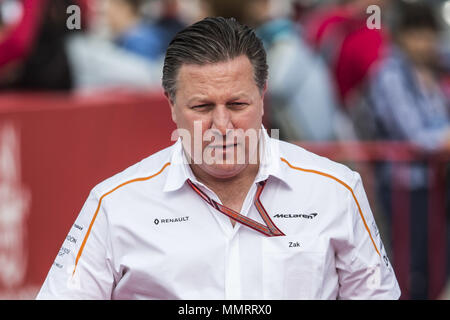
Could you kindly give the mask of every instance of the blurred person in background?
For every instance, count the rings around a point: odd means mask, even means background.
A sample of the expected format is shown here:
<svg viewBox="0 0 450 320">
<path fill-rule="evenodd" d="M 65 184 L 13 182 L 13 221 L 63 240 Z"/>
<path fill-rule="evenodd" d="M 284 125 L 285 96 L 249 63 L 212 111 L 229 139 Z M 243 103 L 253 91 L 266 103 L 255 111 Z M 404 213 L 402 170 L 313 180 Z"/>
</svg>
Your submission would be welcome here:
<svg viewBox="0 0 450 320">
<path fill-rule="evenodd" d="M 40 17 L 35 17 L 36 25 L 34 26 L 37 30 L 29 33 L 34 34 L 35 38 L 29 39 L 27 45 L 28 53 L 22 55 L 23 60 L 21 64 L 17 64 L 15 79 L 5 85 L 5 89 L 42 90 L 70 90 L 73 86 L 73 79 L 72 72 L 65 47 L 65 38 L 69 31 L 66 26 L 66 8 L 71 5 L 77 4 L 77 1 L 67 0 L 55 1 L 47 0 L 40 2 L 42 6 L 38 7 L 29 6 L 23 7 L 24 13 L 28 10 L 34 10 L 35 14 L 40 14 Z M 6 50 L 11 50 L 9 46 Z"/>
<path fill-rule="evenodd" d="M 4 1 L 0 3 L 0 16 L 2 16 L 3 23 L 0 40 L 0 88 L 7 88 L 24 81 L 22 79 L 24 60 L 29 56 L 38 33 L 37 30 L 42 23 L 43 9 L 47 4 L 47 0 L 26 0 L 18 1 Z M 4 17 L 8 17 L 8 21 L 5 21 Z"/>
<path fill-rule="evenodd" d="M 303 41 L 301 31 L 291 19 L 289 15 L 292 10 L 291 1 L 255 0 L 242 1 L 236 0 L 223 1 L 219 0 L 204 0 L 203 2 L 212 16 L 234 17 L 239 21 L 255 29 L 256 34 L 262 39 L 268 58 L 268 64 L 271 71 L 268 88 L 269 104 L 268 116 L 271 127 L 280 129 L 280 138 L 293 141 L 298 140 L 322 141 L 353 136 L 352 131 L 348 129 L 350 125 L 338 108 L 332 83 L 325 64 Z"/>
<path fill-rule="evenodd" d="M 388 54 L 382 61 L 377 71 L 370 78 L 367 92 L 371 115 L 366 121 L 376 123 L 376 139 L 408 142 L 416 146 L 420 151 L 431 155 L 441 151 L 450 151 L 450 123 L 448 113 L 448 104 L 439 86 L 439 64 L 437 52 L 440 27 L 431 7 L 425 2 L 414 3 L 398 2 L 397 12 L 398 16 L 393 29 L 393 38 L 395 42 Z M 406 176 L 398 165 L 394 172 L 392 164 L 382 163 L 378 168 L 379 194 L 386 213 L 390 213 L 391 203 L 391 182 L 394 174 L 398 182 L 411 196 L 411 234 L 413 234 L 411 245 L 412 262 L 411 269 L 411 299 L 428 299 L 427 250 L 427 222 L 429 186 L 429 173 L 426 164 L 416 162 L 407 166 Z"/>
<path fill-rule="evenodd" d="M 423 3 L 412 4 L 402 3 L 398 12 L 400 16 L 394 34 L 395 43 L 387 58 L 383 61 L 378 71 L 370 82 L 370 96 L 376 118 L 380 125 L 379 133 L 381 138 L 393 140 L 406 140 L 413 143 L 424 150 L 432 152 L 450 148 L 450 126 L 447 108 L 448 104 L 441 90 L 439 83 L 439 64 L 437 48 L 438 48 L 440 27 L 431 7 Z"/>
<path fill-rule="evenodd" d="M 177 17 L 177 2 L 174 0 L 161 0 L 161 16 L 154 23 L 145 19 L 141 12 L 142 5 L 147 1 L 141 0 L 107 0 L 106 12 L 107 22 L 115 41 L 118 46 L 129 51 L 144 57 L 152 61 L 157 61 L 163 59 L 165 51 L 170 41 L 176 33 L 185 26 Z"/>
<path fill-rule="evenodd" d="M 114 87 L 147 89 L 159 86 L 160 76 L 160 66 L 149 62 L 145 59 L 127 52 L 90 33 L 87 23 L 88 13 L 88 4 L 93 4 L 92 0 L 16 0 L 22 6 L 22 13 L 18 23 L 7 30 L 0 42 L 0 89 L 7 90 L 60 90 L 64 91 L 101 89 Z M 80 6 L 81 16 L 81 29 L 69 29 L 67 22 L 70 16 L 67 12 L 67 8 L 72 5 Z M 94 14 L 93 19 L 97 18 Z"/>
<path fill-rule="evenodd" d="M 382 23 L 391 3 L 387 0 L 341 0 L 313 11 L 307 17 L 303 17 L 300 23 L 304 25 L 307 42 L 325 58 L 332 73 L 341 103 L 346 109 L 350 109 L 358 100 L 361 89 L 365 86 L 369 72 L 376 66 L 376 62 L 382 57 L 390 41 L 384 27 L 369 29 L 367 23 L 369 16 L 366 12 L 368 7 L 374 5 L 380 8 Z"/>
</svg>

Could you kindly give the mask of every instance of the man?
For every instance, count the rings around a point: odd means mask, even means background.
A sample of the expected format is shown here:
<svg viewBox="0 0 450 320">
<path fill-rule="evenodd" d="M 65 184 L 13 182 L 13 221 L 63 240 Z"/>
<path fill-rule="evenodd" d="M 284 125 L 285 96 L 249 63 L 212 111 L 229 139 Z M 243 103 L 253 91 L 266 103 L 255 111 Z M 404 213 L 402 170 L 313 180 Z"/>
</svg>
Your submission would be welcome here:
<svg viewBox="0 0 450 320">
<path fill-rule="evenodd" d="M 268 72 L 263 45 L 251 29 L 240 24 L 235 19 L 207 18 L 178 33 L 167 50 L 163 72 L 163 85 L 180 138 L 174 145 L 157 153 L 98 185 L 92 191 L 60 251 L 37 298 L 134 299 L 395 299 L 401 295 L 394 273 L 384 250 L 358 174 L 341 165 L 310 153 L 296 146 L 270 138 L 261 125 Z"/>
</svg>

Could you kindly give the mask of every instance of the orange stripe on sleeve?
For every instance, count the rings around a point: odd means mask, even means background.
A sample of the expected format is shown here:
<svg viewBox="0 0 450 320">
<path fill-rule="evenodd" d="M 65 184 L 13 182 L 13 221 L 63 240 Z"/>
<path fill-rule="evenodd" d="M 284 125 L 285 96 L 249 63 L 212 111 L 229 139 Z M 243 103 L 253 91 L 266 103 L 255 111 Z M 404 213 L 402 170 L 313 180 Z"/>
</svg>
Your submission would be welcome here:
<svg viewBox="0 0 450 320">
<path fill-rule="evenodd" d="M 375 249 L 378 255 L 381 256 L 379 251 L 373 239 L 370 231 L 368 227 L 360 206 L 358 201 L 351 187 L 341 180 L 329 174 L 314 170 L 310 169 L 305 169 L 293 166 L 286 159 L 282 158 L 280 158 L 281 160 L 287 164 L 290 168 L 301 171 L 306 172 L 318 174 L 327 177 L 336 181 L 342 185 L 351 192 L 353 198 L 356 203 L 361 218 L 372 242 Z"/>
<path fill-rule="evenodd" d="M 169 162 L 164 165 L 160 171 L 148 177 L 138 178 L 128 181 L 123 183 L 106 193 L 102 196 L 100 197 L 98 205 L 95 212 L 83 241 L 77 254 L 74 269 L 72 275 L 72 277 L 75 273 L 77 266 L 78 263 L 83 251 L 87 240 L 89 236 L 94 223 L 100 209 L 103 198 L 120 188 L 131 183 L 136 182 L 149 180 L 157 176 L 165 170 L 165 168 L 171 164 L 170 162 Z"/>
</svg>

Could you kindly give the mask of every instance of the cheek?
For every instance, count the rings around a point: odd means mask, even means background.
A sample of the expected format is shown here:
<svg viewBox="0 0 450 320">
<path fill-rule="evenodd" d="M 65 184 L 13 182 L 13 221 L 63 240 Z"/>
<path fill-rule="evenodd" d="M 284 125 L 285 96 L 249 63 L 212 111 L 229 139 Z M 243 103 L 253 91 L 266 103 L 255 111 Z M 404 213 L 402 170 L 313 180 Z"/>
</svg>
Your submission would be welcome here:
<svg viewBox="0 0 450 320">
<path fill-rule="evenodd" d="M 202 138 L 203 137 L 203 133 L 211 127 L 211 122 L 209 118 L 204 116 L 199 116 L 196 114 L 190 114 L 188 117 L 184 118 L 185 122 L 185 124 L 189 127 L 191 131 L 199 132 L 199 130 L 202 134 Z"/>
<path fill-rule="evenodd" d="M 184 128 L 189 129 L 194 127 L 194 123 L 197 121 L 203 120 L 194 113 L 187 109 L 179 110 L 181 109 L 176 109 L 175 111 L 177 119 L 177 126 L 180 128 Z"/>
<path fill-rule="evenodd" d="M 234 124 L 236 128 L 240 128 L 245 130 L 253 128 L 255 129 L 259 129 L 261 125 L 262 121 L 262 108 L 259 106 L 250 109 L 246 112 L 237 116 L 234 120 Z"/>
<path fill-rule="evenodd" d="M 211 122 L 208 117 L 197 113 L 186 111 L 181 111 L 177 110 L 176 114 L 177 120 L 177 129 L 184 129 L 188 131 L 193 142 L 198 143 L 199 141 L 203 141 L 204 132 L 208 130 L 211 126 Z M 202 142 L 203 145 L 206 145 L 208 143 Z M 195 136 L 199 134 L 199 137 Z"/>
</svg>

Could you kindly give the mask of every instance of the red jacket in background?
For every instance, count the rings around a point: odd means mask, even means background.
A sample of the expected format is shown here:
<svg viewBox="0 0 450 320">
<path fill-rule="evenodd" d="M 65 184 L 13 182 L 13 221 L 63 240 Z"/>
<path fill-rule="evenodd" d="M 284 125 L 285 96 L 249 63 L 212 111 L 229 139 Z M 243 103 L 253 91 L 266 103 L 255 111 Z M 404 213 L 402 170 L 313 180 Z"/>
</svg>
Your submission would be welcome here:
<svg viewBox="0 0 450 320">
<path fill-rule="evenodd" d="M 379 29 L 367 29 L 366 20 L 369 16 L 365 16 L 360 14 L 356 15 L 355 12 L 348 7 L 335 7 L 319 11 L 310 16 L 305 25 L 306 40 L 318 51 L 325 57 L 331 69 L 341 99 L 344 103 L 352 91 L 359 88 L 364 82 L 370 70 L 383 54 L 387 46 L 388 41 L 388 37 L 383 28 Z"/>
</svg>

